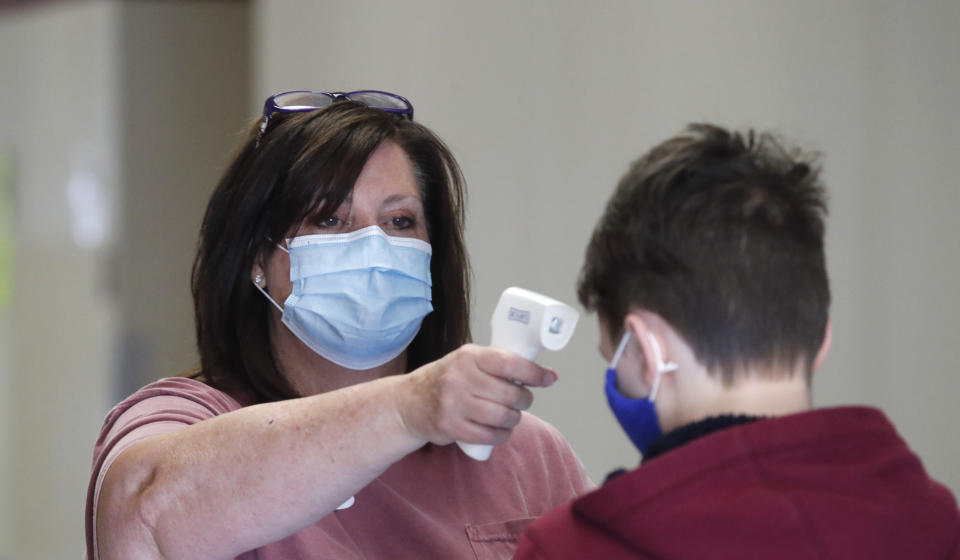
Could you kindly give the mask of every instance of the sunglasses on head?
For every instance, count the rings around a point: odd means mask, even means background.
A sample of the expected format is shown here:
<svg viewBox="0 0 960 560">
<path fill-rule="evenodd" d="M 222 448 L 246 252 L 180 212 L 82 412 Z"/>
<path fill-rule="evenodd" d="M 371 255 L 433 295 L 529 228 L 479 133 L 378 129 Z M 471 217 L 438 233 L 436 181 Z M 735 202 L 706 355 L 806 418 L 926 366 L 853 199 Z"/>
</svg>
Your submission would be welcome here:
<svg viewBox="0 0 960 560">
<path fill-rule="evenodd" d="M 372 108 L 388 112 L 407 120 L 413 120 L 413 108 L 411 103 L 403 97 L 389 92 L 374 90 L 364 90 L 349 92 L 324 92 L 302 90 L 279 93 L 267 98 L 264 104 L 263 115 L 258 138 L 265 132 L 270 118 L 273 114 L 311 111 L 323 108 L 341 100 L 350 100 Z"/>
</svg>

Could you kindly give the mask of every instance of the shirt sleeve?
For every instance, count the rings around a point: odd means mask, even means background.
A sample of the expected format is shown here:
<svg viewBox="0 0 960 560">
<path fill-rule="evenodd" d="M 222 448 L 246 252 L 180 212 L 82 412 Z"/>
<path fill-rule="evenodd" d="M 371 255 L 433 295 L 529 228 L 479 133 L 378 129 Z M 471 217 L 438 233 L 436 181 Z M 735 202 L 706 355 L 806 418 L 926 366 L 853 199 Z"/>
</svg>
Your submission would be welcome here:
<svg viewBox="0 0 960 560">
<path fill-rule="evenodd" d="M 532 414 L 524 412 L 523 419 L 507 443 L 517 454 L 510 466 L 516 470 L 526 496 L 525 501 L 529 513 L 534 517 L 538 517 L 591 491 L 596 487 L 586 474 L 583 465 L 572 449 L 555 427 Z"/>
<path fill-rule="evenodd" d="M 94 448 L 92 469 L 87 498 L 85 517 L 87 549 L 87 560 L 97 560 L 96 530 L 96 518 L 99 495 L 102 483 L 109 468 L 120 454 L 134 444 L 146 438 L 173 432 L 201 421 L 241 408 L 237 401 L 221 391 L 189 378 L 167 378 L 148 385 L 126 399 L 109 412 Z"/>
<path fill-rule="evenodd" d="M 552 471 L 560 471 L 570 487 L 571 494 L 570 499 L 583 495 L 595 489 L 596 485 L 589 477 L 586 472 L 585 467 L 558 429 L 551 424 L 531 414 L 529 416 L 538 429 L 541 441 L 540 447 L 548 457 L 545 467 Z"/>
<path fill-rule="evenodd" d="M 556 428 L 548 424 L 552 436 L 555 440 L 560 454 L 568 472 L 576 496 L 581 496 L 596 489 L 597 485 L 590 479 L 586 472 L 585 466 Z"/>
</svg>

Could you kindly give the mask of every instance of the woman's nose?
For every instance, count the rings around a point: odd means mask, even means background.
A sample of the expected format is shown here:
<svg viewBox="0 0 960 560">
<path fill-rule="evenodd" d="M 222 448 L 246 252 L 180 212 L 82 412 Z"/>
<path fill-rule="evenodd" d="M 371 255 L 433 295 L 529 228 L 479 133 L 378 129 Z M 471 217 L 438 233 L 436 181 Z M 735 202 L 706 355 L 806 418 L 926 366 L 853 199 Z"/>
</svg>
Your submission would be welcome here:
<svg viewBox="0 0 960 560">
<path fill-rule="evenodd" d="M 365 217 L 363 218 L 356 218 L 351 221 L 351 226 L 349 231 L 354 231 L 362 229 L 370 226 L 379 225 L 378 220 L 374 217 Z"/>
</svg>

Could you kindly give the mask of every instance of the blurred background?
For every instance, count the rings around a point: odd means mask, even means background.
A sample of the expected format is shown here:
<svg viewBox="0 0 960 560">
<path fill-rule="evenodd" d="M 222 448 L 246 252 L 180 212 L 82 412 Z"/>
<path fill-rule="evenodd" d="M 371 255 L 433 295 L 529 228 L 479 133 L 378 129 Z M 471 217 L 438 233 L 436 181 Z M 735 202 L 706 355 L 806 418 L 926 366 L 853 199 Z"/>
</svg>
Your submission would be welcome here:
<svg viewBox="0 0 960 560">
<path fill-rule="evenodd" d="M 831 356 L 815 378 L 816 405 L 863 403 L 884 408 L 935 477 L 960 492 L 958 329 L 960 260 L 957 165 L 960 147 L 960 1 L 700 1 L 457 1 L 235 1 L 3 0 L 0 4 L 0 560 L 81 558 L 83 547 L 83 511 L 93 444 L 108 408 L 143 384 L 196 367 L 188 273 L 204 203 L 244 128 L 270 93 L 292 89 L 384 89 L 408 96 L 419 119 L 444 137 L 463 166 L 469 187 L 468 242 L 474 268 L 474 337 L 481 344 L 489 339 L 488 318 L 503 288 L 516 284 L 573 303 L 575 281 L 590 232 L 622 171 L 642 152 L 693 120 L 772 130 L 822 154 L 831 203 L 827 244 L 833 294 L 834 343 Z M 537 393 L 534 411 L 563 431 L 596 482 L 611 468 L 636 464 L 638 457 L 605 408 L 596 321 L 586 316 L 567 350 L 540 358 L 560 371 L 561 382 Z"/>
</svg>

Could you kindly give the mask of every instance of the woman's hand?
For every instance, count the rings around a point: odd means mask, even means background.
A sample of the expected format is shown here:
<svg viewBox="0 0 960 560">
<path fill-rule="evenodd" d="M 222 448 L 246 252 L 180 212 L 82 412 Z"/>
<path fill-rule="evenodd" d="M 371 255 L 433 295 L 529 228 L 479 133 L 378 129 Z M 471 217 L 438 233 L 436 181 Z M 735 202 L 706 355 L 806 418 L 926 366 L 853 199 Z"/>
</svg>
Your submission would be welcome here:
<svg viewBox="0 0 960 560">
<path fill-rule="evenodd" d="M 403 390 L 398 392 L 398 407 L 403 425 L 412 436 L 423 441 L 443 445 L 458 441 L 470 443 L 498 445 L 505 442 L 522 417 L 520 413 L 531 405 L 534 396 L 526 386 L 547 387 L 556 381 L 557 373 L 505 350 L 468 344 L 461 347 L 435 362 L 427 364 L 404 377 Z"/>
</svg>

